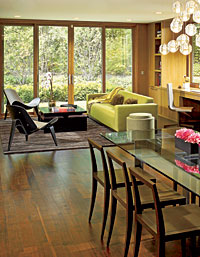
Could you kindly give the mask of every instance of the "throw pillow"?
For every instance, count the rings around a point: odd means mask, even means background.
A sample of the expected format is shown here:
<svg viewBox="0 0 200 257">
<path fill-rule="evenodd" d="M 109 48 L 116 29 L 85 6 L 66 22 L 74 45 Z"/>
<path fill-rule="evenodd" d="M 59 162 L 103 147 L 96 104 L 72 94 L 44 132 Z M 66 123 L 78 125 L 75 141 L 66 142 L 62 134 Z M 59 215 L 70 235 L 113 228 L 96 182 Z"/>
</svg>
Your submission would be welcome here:
<svg viewBox="0 0 200 257">
<path fill-rule="evenodd" d="M 138 103 L 137 99 L 136 99 L 129 98 L 125 100 L 124 103 L 125 104 L 137 104 Z"/>
<path fill-rule="evenodd" d="M 113 98 L 111 102 L 111 105 L 119 105 L 123 104 L 124 98 L 124 96 L 120 94 L 116 94 Z"/>
</svg>

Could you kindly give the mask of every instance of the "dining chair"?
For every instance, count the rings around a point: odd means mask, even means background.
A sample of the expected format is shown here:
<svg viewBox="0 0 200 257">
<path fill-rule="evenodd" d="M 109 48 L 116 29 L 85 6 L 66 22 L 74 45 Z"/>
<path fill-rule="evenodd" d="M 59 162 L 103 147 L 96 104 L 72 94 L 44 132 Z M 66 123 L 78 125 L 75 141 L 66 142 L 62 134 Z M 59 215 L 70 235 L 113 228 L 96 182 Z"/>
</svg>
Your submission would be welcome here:
<svg viewBox="0 0 200 257">
<path fill-rule="evenodd" d="M 102 145 L 99 144 L 90 138 L 88 138 L 92 167 L 92 188 L 91 201 L 89 215 L 89 224 L 91 221 L 95 204 L 98 184 L 100 184 L 104 189 L 104 198 L 103 217 L 101 233 L 101 240 L 103 240 L 108 213 L 109 208 L 110 196 L 110 190 L 111 188 L 110 183 L 110 179 L 109 175 L 107 162 L 104 150 Z M 109 150 L 118 155 L 124 160 L 125 160 L 129 167 L 130 166 L 134 166 L 135 164 L 135 159 L 131 155 L 127 153 L 123 150 L 116 146 Z M 118 186 L 121 187 L 125 187 L 124 179 L 123 177 L 123 173 L 121 172 L 121 168 L 117 169 L 116 170 L 116 177 L 118 182 Z M 144 172 L 149 179 L 155 182 L 156 180 L 155 178 L 144 171 Z M 100 154 L 100 163 L 98 163 L 99 156 Z"/>
<path fill-rule="evenodd" d="M 8 89 L 4 89 L 4 93 L 6 97 L 7 101 L 7 105 L 15 105 L 20 106 L 26 109 L 27 110 L 34 108 L 37 115 L 38 115 L 38 107 L 40 102 L 40 98 L 39 97 L 35 98 L 30 102 L 26 104 L 22 100 L 14 89 L 6 88 Z M 6 121 L 8 111 L 6 107 L 6 110 L 4 118 Z"/>
<path fill-rule="evenodd" d="M 134 204 L 131 190 L 132 184 L 128 174 L 128 171 L 126 163 L 116 155 L 114 155 L 111 151 L 107 150 L 106 153 L 107 153 L 109 168 L 111 188 L 111 204 L 110 221 L 109 236 L 108 234 L 107 246 L 109 246 L 113 230 L 116 215 L 117 203 L 118 201 L 126 210 L 126 234 L 125 241 L 124 256 L 128 255 L 129 246 L 130 242 L 132 229 L 133 219 L 133 212 L 135 208 Z M 177 192 L 173 190 L 165 184 L 160 182 L 155 183 L 158 184 L 160 199 L 161 197 L 161 204 L 163 208 L 168 205 L 185 204 L 187 200 Z M 141 184 L 139 179 L 137 183 L 141 196 L 142 209 L 154 208 L 154 202 L 150 190 L 143 185 L 143 181 Z M 122 168 L 120 169 L 123 174 L 124 179 L 125 187 L 121 187 L 115 175 L 120 171 L 116 171 L 115 166 L 118 165 Z M 147 177 L 142 169 L 138 167 L 131 167 L 131 169 L 136 170 L 143 176 L 147 178 Z"/>
<path fill-rule="evenodd" d="M 157 257 L 165 257 L 165 242 L 176 240 L 181 240 L 182 252 L 182 256 L 186 256 L 185 255 L 186 238 L 190 237 L 194 240 L 193 246 L 196 242 L 196 236 L 200 234 L 200 207 L 194 204 L 183 205 L 164 208 L 162 208 L 162 202 L 161 197 L 159 193 L 159 189 L 157 184 L 142 176 L 140 174 L 137 170 L 130 168 L 129 170 L 133 185 L 132 189 L 134 197 L 135 209 L 135 213 L 134 217 L 135 223 L 134 236 L 135 240 L 134 245 L 134 257 L 138 256 L 141 239 L 141 234 L 143 226 L 151 233 L 155 239 L 157 244 Z M 154 209 L 148 210 L 143 211 L 142 199 L 142 195 L 140 189 L 137 184 L 138 179 L 145 184 L 143 185 L 150 190 L 154 201 Z"/>
<path fill-rule="evenodd" d="M 192 117 L 192 114 L 194 107 L 175 106 L 174 104 L 174 100 L 173 89 L 172 83 L 168 83 L 167 86 L 168 102 L 168 106 L 169 110 L 174 111 L 178 113 L 178 124 L 165 125 L 165 127 L 174 126 L 174 125 L 188 127 L 194 127 L 199 124 L 200 120 L 197 120 Z"/>
<path fill-rule="evenodd" d="M 28 141 L 28 136 L 33 133 L 39 130 L 49 129 L 55 144 L 57 147 L 57 142 L 54 127 L 54 123 L 57 122 L 58 118 L 56 117 L 51 120 L 47 123 L 48 122 L 41 122 L 33 120 L 28 113 L 23 107 L 15 105 L 7 105 L 7 108 L 11 116 L 12 120 L 12 124 L 11 129 L 8 146 L 8 151 L 10 151 L 11 146 L 13 139 L 16 127 L 21 134 L 25 134 L 26 141 Z"/>
</svg>

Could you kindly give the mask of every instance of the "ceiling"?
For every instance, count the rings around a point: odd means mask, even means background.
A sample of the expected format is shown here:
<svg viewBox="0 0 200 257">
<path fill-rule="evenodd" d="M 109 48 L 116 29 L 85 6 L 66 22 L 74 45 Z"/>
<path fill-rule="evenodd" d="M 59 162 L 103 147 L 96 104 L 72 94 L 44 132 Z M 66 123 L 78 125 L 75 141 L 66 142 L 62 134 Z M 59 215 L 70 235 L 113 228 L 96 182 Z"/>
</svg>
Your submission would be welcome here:
<svg viewBox="0 0 200 257">
<path fill-rule="evenodd" d="M 174 16 L 171 10 L 173 0 L 0 0 L 0 18 L 17 18 L 14 16 L 21 16 L 17 19 L 31 19 L 54 20 L 69 20 L 92 21 L 124 22 L 147 23 L 171 18 Z M 162 14 L 156 14 L 156 12 L 162 12 Z"/>
</svg>

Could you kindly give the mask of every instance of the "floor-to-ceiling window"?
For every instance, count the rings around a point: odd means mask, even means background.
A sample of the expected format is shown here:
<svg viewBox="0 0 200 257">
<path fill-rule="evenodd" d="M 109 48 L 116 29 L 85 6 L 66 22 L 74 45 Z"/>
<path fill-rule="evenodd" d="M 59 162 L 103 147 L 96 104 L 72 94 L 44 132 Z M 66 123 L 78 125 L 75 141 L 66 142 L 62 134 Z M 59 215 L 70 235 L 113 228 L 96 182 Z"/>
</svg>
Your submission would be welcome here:
<svg viewBox="0 0 200 257">
<path fill-rule="evenodd" d="M 114 28 L 107 28 L 106 31 L 106 87 L 107 91 L 110 91 L 114 88 L 118 86 L 125 88 L 127 90 L 132 91 L 132 29 Z"/>
<path fill-rule="evenodd" d="M 25 103 L 27 103 L 33 99 L 33 26 L 4 26 L 4 88 L 11 88 L 16 90 Z"/>
<path fill-rule="evenodd" d="M 57 101 L 61 101 L 66 102 L 67 100 L 68 71 L 68 27 L 54 26 L 40 26 L 39 29 L 39 97 L 41 98 L 41 102 L 47 103 L 50 97 L 50 79 L 52 80 L 53 98 Z"/>
<path fill-rule="evenodd" d="M 3 62 L 0 62 L 0 82 L 3 83 L 4 88 L 10 87 L 16 89 L 23 101 L 27 103 L 37 96 L 41 97 L 41 105 L 47 105 L 51 95 L 50 89 L 51 85 L 49 78 L 49 74 L 51 74 L 54 101 L 55 99 L 59 105 L 61 102 L 78 103 L 82 103 L 86 101 L 86 95 L 90 93 L 109 92 L 115 87 L 119 86 L 131 91 L 133 87 L 132 78 L 133 70 L 132 59 L 132 34 L 133 26 L 129 25 L 121 27 L 114 27 L 114 24 L 102 23 L 93 24 L 92 22 L 77 22 L 74 24 L 70 22 L 52 22 L 49 25 L 47 21 L 28 21 L 21 22 L 5 24 L 1 25 L 0 33 L 2 36 L 3 48 L 0 43 L 0 50 L 3 56 Z"/>
<path fill-rule="evenodd" d="M 74 72 L 75 76 L 74 83 L 74 100 L 80 102 L 85 102 L 87 94 L 92 93 L 97 93 L 102 92 L 102 29 L 94 27 L 75 27 L 74 30 Z"/>
</svg>

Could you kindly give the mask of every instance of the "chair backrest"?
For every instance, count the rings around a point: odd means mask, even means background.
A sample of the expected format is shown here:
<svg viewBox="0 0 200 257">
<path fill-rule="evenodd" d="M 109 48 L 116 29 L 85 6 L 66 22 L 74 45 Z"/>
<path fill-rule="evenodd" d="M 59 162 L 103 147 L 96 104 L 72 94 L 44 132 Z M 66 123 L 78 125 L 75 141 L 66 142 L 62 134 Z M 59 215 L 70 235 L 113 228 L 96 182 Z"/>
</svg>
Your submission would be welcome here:
<svg viewBox="0 0 200 257">
<path fill-rule="evenodd" d="M 16 120 L 17 124 L 16 124 L 18 129 L 20 133 L 25 134 L 30 134 L 38 130 L 37 126 L 35 124 L 32 119 L 29 115 L 28 113 L 23 107 L 15 105 L 7 105 L 7 108 L 10 113 L 12 119 L 15 120 Z"/>
<path fill-rule="evenodd" d="M 93 173 L 98 172 L 97 157 L 97 152 L 95 152 L 95 149 L 100 153 L 101 157 L 102 165 L 104 173 L 104 180 L 105 186 L 111 187 L 110 186 L 110 181 L 109 177 L 108 168 L 104 151 L 102 146 L 97 143 L 93 140 L 89 138 L 88 139 L 89 147 L 90 151 L 92 166 L 92 171 Z"/>
<path fill-rule="evenodd" d="M 8 102 L 9 105 L 12 105 L 16 103 L 17 102 L 23 103 L 22 99 L 21 99 L 15 90 L 11 89 L 4 89 L 4 93 Z"/>
<path fill-rule="evenodd" d="M 174 111 L 175 109 L 174 103 L 173 90 L 172 83 L 168 83 L 167 86 L 168 100 L 168 107 L 169 109 Z"/>
<path fill-rule="evenodd" d="M 117 179 L 116 172 L 119 172 L 119 169 L 115 169 L 114 167 L 114 163 L 120 165 L 121 171 L 122 172 L 123 172 L 124 179 L 126 190 L 126 202 L 128 206 L 132 208 L 133 204 L 133 201 L 131 189 L 129 177 L 126 163 L 122 160 L 113 154 L 111 151 L 107 150 L 106 153 L 107 153 L 109 168 L 111 180 L 111 189 L 115 190 L 116 189 L 120 187 L 124 187 L 124 183 L 120 182 L 122 181 L 118 182 Z"/>
<path fill-rule="evenodd" d="M 160 234 L 164 235 L 165 233 L 165 229 L 163 215 L 159 197 L 156 184 L 147 178 L 145 178 L 135 169 L 129 168 L 129 170 L 133 186 L 132 187 L 134 199 L 135 207 L 135 212 L 136 218 L 137 220 L 137 215 L 142 213 L 143 209 L 141 203 L 140 195 L 138 187 L 138 182 L 137 180 L 141 181 L 143 184 L 150 188 L 151 188 L 153 196 L 154 202 L 155 211 L 156 219 L 157 233 Z"/>
</svg>

